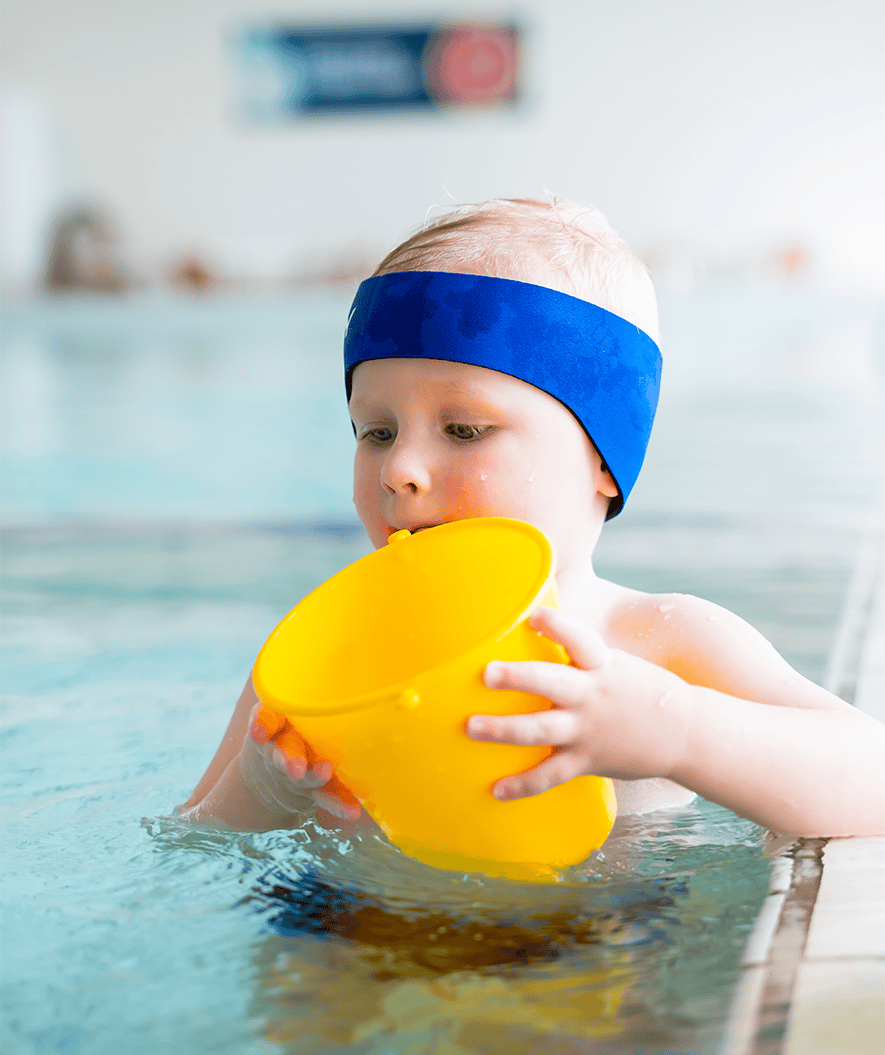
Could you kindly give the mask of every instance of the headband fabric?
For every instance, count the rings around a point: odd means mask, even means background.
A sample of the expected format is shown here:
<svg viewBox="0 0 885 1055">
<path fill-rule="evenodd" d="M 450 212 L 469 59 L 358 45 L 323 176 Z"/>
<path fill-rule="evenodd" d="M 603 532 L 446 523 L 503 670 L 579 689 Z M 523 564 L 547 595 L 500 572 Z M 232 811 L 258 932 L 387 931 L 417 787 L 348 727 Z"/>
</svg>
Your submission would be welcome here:
<svg viewBox="0 0 885 1055">
<path fill-rule="evenodd" d="M 415 358 L 445 360 L 489 368 L 523 380 L 556 398 L 577 417 L 608 467 L 621 493 L 611 501 L 608 518 L 618 514 L 634 485 L 645 456 L 658 399 L 662 358 L 655 342 L 638 327 L 599 306 L 543 286 L 487 276 L 417 270 L 380 276 L 361 282 L 353 302 L 344 341 L 345 375 L 349 400 L 353 368 L 363 361 L 390 358 Z"/>
</svg>

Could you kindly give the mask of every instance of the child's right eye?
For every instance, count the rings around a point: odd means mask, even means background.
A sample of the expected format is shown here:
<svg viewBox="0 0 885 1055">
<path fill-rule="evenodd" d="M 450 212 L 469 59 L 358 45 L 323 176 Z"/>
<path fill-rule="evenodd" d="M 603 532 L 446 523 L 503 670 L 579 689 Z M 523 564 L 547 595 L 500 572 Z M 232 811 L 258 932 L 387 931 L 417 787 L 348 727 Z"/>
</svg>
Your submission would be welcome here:
<svg viewBox="0 0 885 1055">
<path fill-rule="evenodd" d="M 361 433 L 360 438 L 373 445 L 379 446 L 389 444 L 395 436 L 393 428 L 380 426 L 368 429 Z"/>
</svg>

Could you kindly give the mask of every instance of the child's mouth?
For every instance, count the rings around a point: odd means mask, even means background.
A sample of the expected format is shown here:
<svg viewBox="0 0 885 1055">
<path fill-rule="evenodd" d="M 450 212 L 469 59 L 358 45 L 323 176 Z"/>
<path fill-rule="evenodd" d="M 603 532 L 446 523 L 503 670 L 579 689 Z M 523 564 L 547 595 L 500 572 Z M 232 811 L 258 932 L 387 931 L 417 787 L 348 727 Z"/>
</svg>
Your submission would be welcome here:
<svg viewBox="0 0 885 1055">
<path fill-rule="evenodd" d="M 436 523 L 420 525 L 409 528 L 390 528 L 391 533 L 401 530 L 407 530 L 412 534 L 417 534 L 417 533 L 440 525 Z"/>
</svg>

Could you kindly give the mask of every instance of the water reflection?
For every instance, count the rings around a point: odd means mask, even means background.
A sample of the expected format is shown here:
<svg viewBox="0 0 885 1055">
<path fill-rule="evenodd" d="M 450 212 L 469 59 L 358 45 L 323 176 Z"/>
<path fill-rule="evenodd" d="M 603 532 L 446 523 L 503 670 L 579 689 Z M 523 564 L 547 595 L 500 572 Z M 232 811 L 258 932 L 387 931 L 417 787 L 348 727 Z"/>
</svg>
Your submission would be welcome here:
<svg viewBox="0 0 885 1055">
<path fill-rule="evenodd" d="M 712 1051 L 745 938 L 765 891 L 769 866 L 758 829 L 704 803 L 692 811 L 631 825 L 607 856 L 599 853 L 562 883 L 524 884 L 437 871 L 409 860 L 378 837 L 364 837 L 347 846 L 317 830 L 297 861 L 266 867 L 239 904 L 265 933 L 252 952 L 257 985 L 251 1011 L 265 1021 L 265 1037 L 292 1055 L 310 1055 L 339 1050 L 370 1053 L 565 1052 Z"/>
</svg>

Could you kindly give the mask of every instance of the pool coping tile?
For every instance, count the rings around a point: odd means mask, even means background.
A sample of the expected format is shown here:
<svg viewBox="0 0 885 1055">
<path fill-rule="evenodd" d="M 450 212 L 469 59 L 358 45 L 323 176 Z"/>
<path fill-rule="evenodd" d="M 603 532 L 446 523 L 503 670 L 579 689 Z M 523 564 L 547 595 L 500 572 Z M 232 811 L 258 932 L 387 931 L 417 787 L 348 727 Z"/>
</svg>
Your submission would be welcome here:
<svg viewBox="0 0 885 1055">
<path fill-rule="evenodd" d="M 885 840 L 885 836 L 798 840 L 786 856 L 775 861 L 769 891 L 745 950 L 742 975 L 733 1001 L 720 1055 L 882 1055 L 885 1050 Z M 885 502 L 866 530 L 833 656 L 828 686 L 835 691 L 843 685 L 858 708 L 883 722 L 885 716 Z M 821 876 L 805 934 L 799 934 L 794 926 L 784 925 L 784 908 L 803 880 L 798 858 L 807 855 L 816 842 Z M 774 975 L 790 957 L 790 946 L 795 946 L 795 970 L 782 1012 L 771 1019 L 766 997 Z"/>
<path fill-rule="evenodd" d="M 805 960 L 825 960 L 876 957 L 885 959 L 885 837 L 830 840 L 824 850 L 822 879 L 809 930 L 805 954 Z"/>
<path fill-rule="evenodd" d="M 824 961 L 806 961 L 800 966 L 783 1055 L 882 1055 L 885 1044 L 885 960 L 878 958 L 859 958 L 840 962 Z"/>
</svg>

